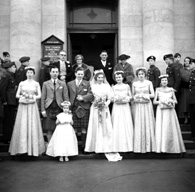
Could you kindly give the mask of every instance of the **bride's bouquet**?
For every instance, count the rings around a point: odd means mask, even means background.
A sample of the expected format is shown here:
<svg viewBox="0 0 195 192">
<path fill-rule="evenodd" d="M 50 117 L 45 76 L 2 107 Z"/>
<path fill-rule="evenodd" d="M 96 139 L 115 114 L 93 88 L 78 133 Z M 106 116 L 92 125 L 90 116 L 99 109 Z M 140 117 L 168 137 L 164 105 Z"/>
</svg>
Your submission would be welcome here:
<svg viewBox="0 0 195 192">
<path fill-rule="evenodd" d="M 98 109 L 98 113 L 99 121 L 100 122 L 102 123 L 105 116 L 103 115 L 107 115 L 106 113 L 108 112 L 104 113 L 104 112 L 107 106 L 106 107 L 107 96 L 103 96 L 99 97 L 100 96 L 95 96 L 95 99 L 93 103 L 95 108 Z"/>
</svg>

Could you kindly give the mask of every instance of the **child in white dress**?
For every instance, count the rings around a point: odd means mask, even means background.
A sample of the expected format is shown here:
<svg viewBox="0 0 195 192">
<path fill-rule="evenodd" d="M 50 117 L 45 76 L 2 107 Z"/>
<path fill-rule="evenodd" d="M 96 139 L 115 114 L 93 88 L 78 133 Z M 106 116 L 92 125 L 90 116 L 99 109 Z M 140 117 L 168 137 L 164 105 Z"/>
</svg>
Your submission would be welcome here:
<svg viewBox="0 0 195 192">
<path fill-rule="evenodd" d="M 46 153 L 47 155 L 52 156 L 54 157 L 59 156 L 59 161 L 62 162 L 64 161 L 64 157 L 65 157 L 65 161 L 69 161 L 68 156 L 73 156 L 78 155 L 78 144 L 75 132 L 72 126 L 73 125 L 72 114 L 69 109 L 70 103 L 71 102 L 65 101 L 61 104 L 63 111 L 63 112 L 58 115 L 57 116 L 56 125 L 57 125 L 55 130 L 48 145 Z"/>
</svg>

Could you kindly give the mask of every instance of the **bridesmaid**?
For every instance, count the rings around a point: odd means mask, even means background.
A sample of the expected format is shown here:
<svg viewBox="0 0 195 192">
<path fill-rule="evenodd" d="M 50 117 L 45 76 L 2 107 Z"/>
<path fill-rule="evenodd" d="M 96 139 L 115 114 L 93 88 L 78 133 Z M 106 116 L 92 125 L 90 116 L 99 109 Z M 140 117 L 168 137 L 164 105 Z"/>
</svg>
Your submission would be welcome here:
<svg viewBox="0 0 195 192">
<path fill-rule="evenodd" d="M 132 87 L 132 91 L 134 100 L 134 130 L 134 152 L 141 153 L 151 152 L 155 152 L 156 151 L 156 147 L 154 134 L 155 124 L 153 109 L 152 103 L 150 99 L 154 97 L 154 91 L 153 86 L 151 81 L 147 80 L 146 79 L 146 68 L 142 67 L 141 67 L 136 70 L 136 76 L 137 76 L 139 80 L 133 83 Z"/>
<path fill-rule="evenodd" d="M 124 72 L 122 71 L 115 71 L 114 74 L 114 78 L 117 83 L 113 88 L 113 95 L 114 93 L 113 102 L 114 102 L 113 107 L 112 113 L 113 133 L 113 152 L 126 152 L 133 151 L 133 125 L 131 112 L 130 105 L 129 103 L 132 98 L 132 96 L 129 85 L 123 83 L 124 76 Z"/>
<path fill-rule="evenodd" d="M 26 153 L 30 156 L 37 156 L 45 152 L 45 146 L 42 129 L 39 112 L 36 100 L 41 98 L 41 92 L 39 83 L 33 80 L 33 76 L 35 75 L 35 68 L 31 66 L 25 68 L 27 79 L 27 80 L 20 82 L 16 95 L 16 96 L 19 100 L 19 104 L 15 123 L 11 141 L 9 151 L 11 155 L 22 154 Z"/>
<path fill-rule="evenodd" d="M 174 107 L 177 102 L 173 88 L 171 88 L 167 87 L 168 83 L 168 75 L 162 75 L 159 77 L 161 81 L 161 87 L 157 88 L 156 91 L 154 100 L 154 104 L 158 105 L 157 109 L 156 118 L 156 132 L 155 137 L 156 141 L 157 153 L 181 153 L 186 151 L 184 145 L 178 120 Z"/>
</svg>

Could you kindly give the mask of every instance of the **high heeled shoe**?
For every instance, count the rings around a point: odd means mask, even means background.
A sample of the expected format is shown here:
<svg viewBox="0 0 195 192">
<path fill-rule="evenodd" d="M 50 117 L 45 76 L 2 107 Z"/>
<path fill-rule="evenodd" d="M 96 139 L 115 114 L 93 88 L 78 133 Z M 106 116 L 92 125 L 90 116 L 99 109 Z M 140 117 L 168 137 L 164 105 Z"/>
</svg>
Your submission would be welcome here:
<svg viewBox="0 0 195 192">
<path fill-rule="evenodd" d="M 68 157 L 65 157 L 65 161 L 68 162 L 69 161 Z"/>
</svg>

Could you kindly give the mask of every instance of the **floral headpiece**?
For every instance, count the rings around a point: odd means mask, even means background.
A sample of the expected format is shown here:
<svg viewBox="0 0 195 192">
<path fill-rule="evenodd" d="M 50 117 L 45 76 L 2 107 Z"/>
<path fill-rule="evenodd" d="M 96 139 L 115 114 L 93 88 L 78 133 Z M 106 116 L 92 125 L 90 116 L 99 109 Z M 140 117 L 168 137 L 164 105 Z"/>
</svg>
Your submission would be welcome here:
<svg viewBox="0 0 195 192">
<path fill-rule="evenodd" d="M 167 78 L 170 77 L 166 74 L 162 75 L 161 76 L 160 74 L 159 79 L 165 78 Z"/>
<path fill-rule="evenodd" d="M 65 101 L 61 103 L 62 108 L 63 107 L 66 106 L 70 106 L 72 104 L 68 101 Z"/>
<path fill-rule="evenodd" d="M 146 67 L 139 67 L 135 69 L 137 70 L 135 71 L 142 70 L 146 70 Z"/>
<path fill-rule="evenodd" d="M 95 70 L 94 73 L 96 75 L 100 73 L 103 73 L 104 75 L 104 71 L 101 69 L 99 70 Z"/>
<path fill-rule="evenodd" d="M 114 75 L 118 73 L 124 73 L 124 71 L 120 70 L 117 71 L 116 72 L 115 70 Z"/>
</svg>

